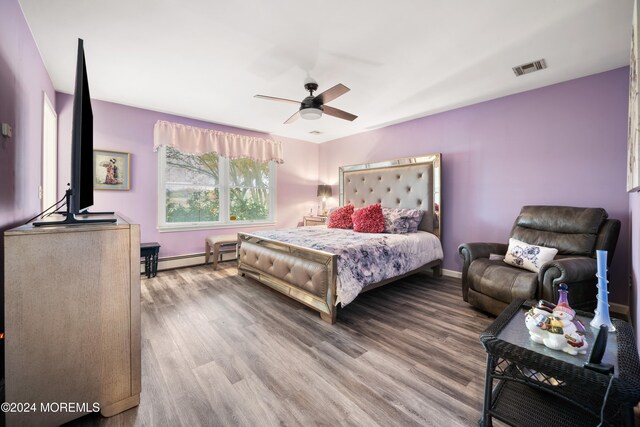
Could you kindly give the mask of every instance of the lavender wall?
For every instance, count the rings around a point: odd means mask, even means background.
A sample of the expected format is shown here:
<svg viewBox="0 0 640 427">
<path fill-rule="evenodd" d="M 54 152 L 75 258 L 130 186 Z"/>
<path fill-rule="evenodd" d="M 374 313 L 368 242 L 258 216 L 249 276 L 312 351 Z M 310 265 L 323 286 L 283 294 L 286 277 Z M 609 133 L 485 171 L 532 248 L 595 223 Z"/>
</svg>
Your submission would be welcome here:
<svg viewBox="0 0 640 427">
<path fill-rule="evenodd" d="M 252 136 L 269 137 L 264 134 L 116 104 L 93 100 L 92 105 L 94 113 L 94 148 L 99 149 L 131 152 L 131 191 L 94 191 L 95 201 L 93 210 L 115 210 L 141 225 L 141 241 L 158 241 L 162 246 L 161 257 L 204 252 L 204 237 L 214 234 L 226 234 L 244 230 L 254 230 L 260 227 L 195 231 L 157 232 L 157 155 L 153 150 L 153 127 L 158 119 L 194 126 Z M 312 143 L 278 137 L 283 144 L 285 163 L 277 167 L 277 227 L 296 226 L 304 214 L 317 204 L 316 194 L 319 146 Z M 59 193 L 63 192 L 70 175 L 70 143 L 73 96 L 57 93 L 56 100 L 59 122 Z"/>
<path fill-rule="evenodd" d="M 629 251 L 629 199 L 625 189 L 626 142 L 628 90 L 628 67 L 614 70 L 458 109 L 326 143 L 320 146 L 320 181 L 337 185 L 339 166 L 437 152 L 443 153 L 443 224 L 444 268 L 459 271 L 463 267 L 456 248 L 463 242 L 482 241 L 506 242 L 513 222 L 522 206 L 528 204 L 596 206 L 605 208 L 611 217 L 622 220 L 622 229 L 612 267 L 611 301 L 626 303 L 628 291 Z"/>
<path fill-rule="evenodd" d="M 9 139 L 0 137 L 0 229 L 4 230 L 38 213 L 40 209 L 38 190 L 41 180 L 41 159 L 43 100 L 43 92 L 45 91 L 53 103 L 55 95 L 53 86 L 17 0 L 1 0 L 0 5 L 0 122 L 9 123 L 13 128 L 13 137 Z"/>
<path fill-rule="evenodd" d="M 10 124 L 13 129 L 13 137 L 9 139 L 0 136 L 0 233 L 28 219 L 40 211 L 38 188 L 41 182 L 43 91 L 54 101 L 54 94 L 52 83 L 45 68 L 17 0 L 0 0 L 0 122 Z M 0 243 L 0 295 L 4 295 L 4 245 Z M 0 330 L 4 330 L 4 302 L 0 308 Z M 0 351 L 0 376 L 4 377 L 4 352 Z"/>
<path fill-rule="evenodd" d="M 630 226 L 631 230 L 630 235 L 631 257 L 630 273 L 631 279 L 630 307 L 634 326 L 636 333 L 636 342 L 640 350 L 640 250 L 637 249 L 640 247 L 640 192 L 629 193 L 630 221 Z"/>
</svg>

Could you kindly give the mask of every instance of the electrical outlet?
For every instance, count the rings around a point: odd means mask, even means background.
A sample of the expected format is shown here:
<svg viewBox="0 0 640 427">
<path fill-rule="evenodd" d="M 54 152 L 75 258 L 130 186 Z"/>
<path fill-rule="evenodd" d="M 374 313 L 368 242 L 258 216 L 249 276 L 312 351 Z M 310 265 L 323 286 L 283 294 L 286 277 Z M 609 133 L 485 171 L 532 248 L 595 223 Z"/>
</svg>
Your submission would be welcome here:
<svg viewBox="0 0 640 427">
<path fill-rule="evenodd" d="M 43 189 L 41 185 L 39 186 L 38 187 L 38 194 L 39 200 L 42 200 L 43 198 Z"/>
<path fill-rule="evenodd" d="M 7 123 L 2 123 L 1 128 L 1 135 L 4 137 L 11 138 L 12 136 L 12 130 L 11 126 Z"/>
</svg>

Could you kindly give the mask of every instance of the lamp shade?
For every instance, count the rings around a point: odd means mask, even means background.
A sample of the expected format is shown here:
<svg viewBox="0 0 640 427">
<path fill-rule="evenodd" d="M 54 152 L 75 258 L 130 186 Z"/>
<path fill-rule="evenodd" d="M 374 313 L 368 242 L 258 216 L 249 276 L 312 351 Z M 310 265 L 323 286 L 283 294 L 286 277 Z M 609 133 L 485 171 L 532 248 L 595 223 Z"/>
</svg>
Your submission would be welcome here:
<svg viewBox="0 0 640 427">
<path fill-rule="evenodd" d="M 302 118 L 308 120 L 313 120 L 320 119 L 322 116 L 322 109 L 313 107 L 309 107 L 311 108 L 304 108 L 299 111 Z"/>
<path fill-rule="evenodd" d="M 329 185 L 318 185 L 317 192 L 317 196 L 320 197 L 331 197 L 332 195 L 332 187 Z"/>
</svg>

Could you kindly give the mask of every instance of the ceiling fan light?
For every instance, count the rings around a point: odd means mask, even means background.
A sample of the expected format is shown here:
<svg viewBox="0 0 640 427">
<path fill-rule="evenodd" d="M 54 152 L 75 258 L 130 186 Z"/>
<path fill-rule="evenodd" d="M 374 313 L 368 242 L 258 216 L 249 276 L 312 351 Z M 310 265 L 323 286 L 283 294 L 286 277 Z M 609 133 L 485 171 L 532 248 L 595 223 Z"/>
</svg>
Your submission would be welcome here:
<svg viewBox="0 0 640 427">
<path fill-rule="evenodd" d="M 322 110 L 318 108 L 314 108 L 312 107 L 310 108 L 305 108 L 301 110 L 300 111 L 300 115 L 303 119 L 308 120 L 316 120 L 321 118 L 322 116 Z"/>
</svg>

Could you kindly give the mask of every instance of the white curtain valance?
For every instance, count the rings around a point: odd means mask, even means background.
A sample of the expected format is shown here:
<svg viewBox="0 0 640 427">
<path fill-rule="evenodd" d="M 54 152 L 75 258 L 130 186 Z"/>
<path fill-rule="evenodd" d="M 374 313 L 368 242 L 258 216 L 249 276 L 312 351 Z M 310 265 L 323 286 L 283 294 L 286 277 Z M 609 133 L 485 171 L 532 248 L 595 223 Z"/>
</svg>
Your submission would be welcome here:
<svg viewBox="0 0 640 427">
<path fill-rule="evenodd" d="M 171 146 L 185 153 L 200 154 L 214 152 L 223 157 L 231 159 L 240 158 L 248 158 L 261 162 L 274 161 L 280 164 L 284 163 L 281 142 L 256 137 L 252 137 L 219 131 L 195 127 L 164 121 L 157 121 L 154 127 L 154 152 L 161 146 Z"/>
</svg>

